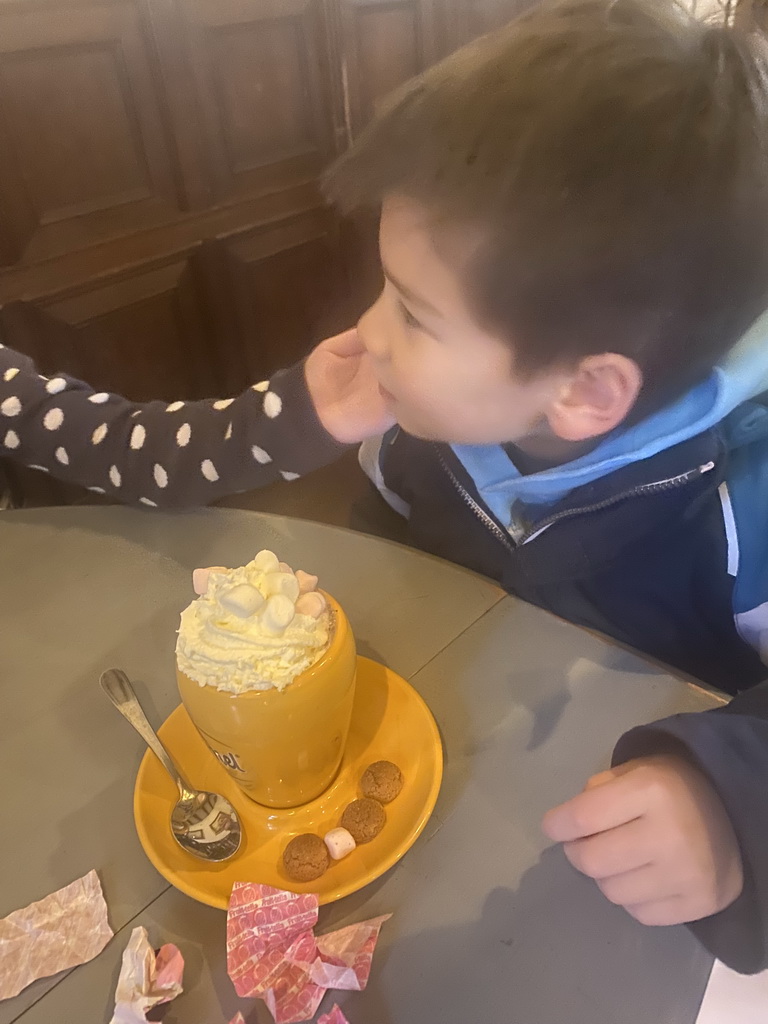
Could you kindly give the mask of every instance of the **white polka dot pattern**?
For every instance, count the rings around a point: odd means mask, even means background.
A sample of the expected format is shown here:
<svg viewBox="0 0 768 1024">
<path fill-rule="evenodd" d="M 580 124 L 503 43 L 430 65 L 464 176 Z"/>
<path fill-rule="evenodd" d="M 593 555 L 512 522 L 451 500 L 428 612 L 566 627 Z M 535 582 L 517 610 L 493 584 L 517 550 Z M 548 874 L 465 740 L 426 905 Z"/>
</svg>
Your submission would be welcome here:
<svg viewBox="0 0 768 1024">
<path fill-rule="evenodd" d="M 140 497 L 139 502 L 147 506 L 153 507 L 157 507 L 157 503 L 145 497 Z"/>
<path fill-rule="evenodd" d="M 167 405 L 166 410 L 169 413 L 177 411 L 183 408 L 186 402 L 181 401 L 177 401 Z"/>
<path fill-rule="evenodd" d="M 106 494 L 104 488 L 97 486 L 90 486 L 87 490 L 100 494 Z"/>
<path fill-rule="evenodd" d="M 121 486 L 122 480 L 120 472 L 116 465 L 111 465 L 109 472 L 109 477 L 110 481 L 114 487 L 118 488 Z"/>
<path fill-rule="evenodd" d="M 163 489 L 167 487 L 168 483 L 168 476 L 164 467 L 159 464 L 155 464 L 153 474 L 155 482 L 159 488 Z"/>
<path fill-rule="evenodd" d="M 20 440 L 17 434 L 12 430 L 8 430 L 4 439 L 4 446 L 9 449 L 14 449 L 18 448 L 20 444 Z"/>
<path fill-rule="evenodd" d="M 251 450 L 254 458 L 259 464 L 265 465 L 272 462 L 271 456 L 262 448 L 256 445 L 253 445 Z"/>
<path fill-rule="evenodd" d="M 11 396 L 3 401 L 0 405 L 0 414 L 9 418 L 17 416 L 21 411 L 22 407 L 19 398 L 16 396 Z"/>
<path fill-rule="evenodd" d="M 231 420 L 226 430 L 224 440 L 230 440 L 232 436 L 233 430 L 233 424 Z"/>
<path fill-rule="evenodd" d="M 300 478 L 300 474 L 294 472 L 286 471 L 279 471 L 284 480 L 289 481 L 293 481 Z"/>
<path fill-rule="evenodd" d="M 19 372 L 19 368 L 16 367 L 7 369 L 5 372 L 3 378 L 5 382 L 9 382 L 17 376 Z"/>
<path fill-rule="evenodd" d="M 108 432 L 108 423 L 103 423 L 93 431 L 91 439 L 93 445 L 99 445 L 104 439 Z"/>
<path fill-rule="evenodd" d="M 28 468 L 46 473 L 50 472 L 48 468 L 41 465 L 35 464 L 30 464 Z"/>
<path fill-rule="evenodd" d="M 265 394 L 264 401 L 264 412 L 267 417 L 272 418 L 276 418 L 280 413 L 282 409 L 282 401 L 279 395 L 273 392 L 269 391 Z"/>
<path fill-rule="evenodd" d="M 46 414 L 43 421 L 45 429 L 52 431 L 58 430 L 61 426 L 64 420 L 64 415 L 63 410 L 57 407 L 49 410 Z"/>
<path fill-rule="evenodd" d="M 213 403 L 213 408 L 218 411 L 224 410 L 230 406 L 234 401 L 233 397 L 229 399 L 219 400 Z"/>
<path fill-rule="evenodd" d="M 179 447 L 185 447 L 189 444 L 191 437 L 191 426 L 188 422 L 183 424 L 177 431 L 176 436 L 176 442 Z"/>
<path fill-rule="evenodd" d="M 110 397 L 109 393 L 102 392 L 96 393 L 88 397 L 90 398 L 87 400 L 93 404 L 102 404 L 107 403 Z"/>
<path fill-rule="evenodd" d="M 135 451 L 139 450 L 143 447 L 146 437 L 146 428 L 141 424 L 136 424 L 132 430 L 130 438 L 130 448 Z"/>
<path fill-rule="evenodd" d="M 254 391 L 261 392 L 266 392 L 269 388 L 270 380 L 266 380 L 255 384 L 252 387 Z"/>
<path fill-rule="evenodd" d="M 219 479 L 219 475 L 213 463 L 210 459 L 206 459 L 201 464 L 201 472 L 206 479 L 211 482 L 215 482 Z"/>
<path fill-rule="evenodd" d="M 69 457 L 67 452 L 64 447 L 58 447 L 55 452 L 55 457 L 61 464 L 66 466 L 69 465 Z"/>
<path fill-rule="evenodd" d="M 66 379 L 59 377 L 55 377 L 47 381 L 45 388 L 48 394 L 55 395 L 65 390 L 67 383 Z"/>
</svg>

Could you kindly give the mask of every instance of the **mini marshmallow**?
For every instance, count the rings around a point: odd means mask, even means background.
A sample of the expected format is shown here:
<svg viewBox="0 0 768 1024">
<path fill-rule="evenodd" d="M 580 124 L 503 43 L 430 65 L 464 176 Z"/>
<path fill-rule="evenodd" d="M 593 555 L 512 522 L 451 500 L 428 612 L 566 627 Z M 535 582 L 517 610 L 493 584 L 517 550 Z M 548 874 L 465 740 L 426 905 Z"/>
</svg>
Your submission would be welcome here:
<svg viewBox="0 0 768 1024">
<path fill-rule="evenodd" d="M 295 617 L 295 610 L 293 602 L 286 596 L 282 594 L 275 594 L 269 598 L 261 616 L 261 622 L 266 630 L 277 635 L 282 634 Z"/>
<path fill-rule="evenodd" d="M 325 611 L 327 604 L 325 597 L 319 592 L 315 591 L 307 593 L 301 595 L 296 603 L 295 609 L 298 614 L 306 615 L 316 619 Z"/>
<path fill-rule="evenodd" d="M 259 590 L 247 583 L 242 583 L 220 595 L 219 599 L 220 603 L 227 611 L 240 618 L 248 618 L 261 608 L 266 601 Z"/>
<path fill-rule="evenodd" d="M 337 827 L 328 832 L 324 838 L 324 842 L 332 859 L 337 861 L 343 859 L 355 849 L 357 844 L 349 831 L 342 827 Z"/>
<path fill-rule="evenodd" d="M 282 594 L 289 598 L 293 604 L 299 596 L 299 583 L 295 576 L 291 573 L 275 572 L 267 575 L 264 580 L 264 589 L 265 593 L 268 597 L 273 595 Z"/>
<path fill-rule="evenodd" d="M 254 568 L 258 571 L 265 574 L 279 571 L 280 564 L 276 555 L 270 551 L 265 549 L 258 552 L 253 561 Z"/>
<path fill-rule="evenodd" d="M 318 577 L 307 573 L 302 570 L 297 570 L 295 575 L 299 583 L 299 589 L 301 594 L 309 593 L 317 589 Z"/>
<path fill-rule="evenodd" d="M 280 560 L 279 565 L 279 570 L 284 573 L 293 574 L 293 569 L 286 563 Z"/>
<path fill-rule="evenodd" d="M 221 573 L 229 571 L 225 567 L 217 566 L 212 567 L 197 568 L 193 571 L 192 578 L 194 592 L 199 596 L 203 595 L 207 592 L 210 574 L 213 572 Z"/>
</svg>

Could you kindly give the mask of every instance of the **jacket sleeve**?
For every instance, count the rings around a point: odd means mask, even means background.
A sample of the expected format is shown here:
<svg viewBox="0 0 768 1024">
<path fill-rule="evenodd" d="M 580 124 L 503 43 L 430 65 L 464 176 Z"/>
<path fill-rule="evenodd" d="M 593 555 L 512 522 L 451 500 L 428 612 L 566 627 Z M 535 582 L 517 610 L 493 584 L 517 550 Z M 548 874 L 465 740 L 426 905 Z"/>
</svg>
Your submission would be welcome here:
<svg viewBox="0 0 768 1024">
<path fill-rule="evenodd" d="M 292 480 L 337 458 L 346 449 L 323 430 L 307 390 L 302 363 L 248 389 L 236 397 L 217 400 L 135 403 L 117 395 L 95 391 L 89 385 L 63 374 L 49 378 L 39 375 L 30 358 L 0 344 L 0 455 L 126 503 L 165 507 L 205 506 L 221 496 L 260 487 L 279 479 Z"/>
<path fill-rule="evenodd" d="M 707 776 L 722 800 L 733 824 L 741 849 L 745 877 L 743 893 L 732 905 L 719 913 L 689 924 L 690 929 L 710 952 L 738 972 L 752 974 L 768 967 L 768 683 L 763 683 L 738 695 L 727 705 L 710 711 L 677 715 L 650 725 L 633 729 L 621 738 L 614 751 L 613 764 L 619 764 L 634 758 L 663 753 L 675 753 L 683 756 Z"/>
</svg>

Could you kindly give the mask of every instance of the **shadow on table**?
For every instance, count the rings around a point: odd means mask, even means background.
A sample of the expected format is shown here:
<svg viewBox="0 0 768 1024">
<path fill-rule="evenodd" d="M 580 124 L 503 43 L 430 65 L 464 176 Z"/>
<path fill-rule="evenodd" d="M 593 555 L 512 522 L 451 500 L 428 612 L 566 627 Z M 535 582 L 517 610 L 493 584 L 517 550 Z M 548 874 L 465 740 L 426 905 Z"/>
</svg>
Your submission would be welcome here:
<svg viewBox="0 0 768 1024">
<path fill-rule="evenodd" d="M 536 865 L 525 873 L 517 890 L 498 888 L 489 893 L 478 920 L 398 939 L 396 918 L 387 926 L 386 945 L 376 961 L 368 991 L 363 995 L 340 994 L 338 1001 L 353 1024 L 539 1024 L 688 1024 L 694 1020 L 704 988 L 711 960 L 684 928 L 646 929 L 603 898 L 594 884 L 568 867 L 559 848 L 549 848 Z M 442 893 L 442 899 L 450 906 L 452 893 Z"/>
</svg>

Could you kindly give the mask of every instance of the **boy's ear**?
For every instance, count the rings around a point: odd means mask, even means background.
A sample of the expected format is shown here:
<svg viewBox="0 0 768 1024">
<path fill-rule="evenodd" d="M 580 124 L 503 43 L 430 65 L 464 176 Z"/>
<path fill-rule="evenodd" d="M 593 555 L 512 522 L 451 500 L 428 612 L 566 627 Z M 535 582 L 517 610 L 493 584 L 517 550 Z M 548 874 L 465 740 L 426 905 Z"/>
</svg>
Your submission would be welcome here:
<svg viewBox="0 0 768 1024">
<path fill-rule="evenodd" d="M 639 366 L 628 357 L 614 353 L 604 353 L 583 359 L 548 410 L 547 417 L 552 431 L 564 441 L 583 441 L 608 433 L 619 425 L 631 411 L 642 388 L 643 376 Z"/>
</svg>

